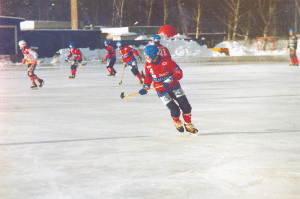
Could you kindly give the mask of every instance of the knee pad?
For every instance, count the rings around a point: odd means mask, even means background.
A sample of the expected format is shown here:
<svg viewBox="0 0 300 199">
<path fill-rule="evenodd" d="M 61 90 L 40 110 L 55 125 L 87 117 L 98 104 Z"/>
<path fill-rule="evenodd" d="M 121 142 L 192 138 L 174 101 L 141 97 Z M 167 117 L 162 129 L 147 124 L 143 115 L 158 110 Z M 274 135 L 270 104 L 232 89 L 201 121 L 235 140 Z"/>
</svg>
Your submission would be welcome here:
<svg viewBox="0 0 300 199">
<path fill-rule="evenodd" d="M 131 72 L 132 70 L 133 75 L 135 75 L 139 74 L 139 72 L 136 66 L 132 66 Z"/>
<path fill-rule="evenodd" d="M 27 73 L 29 77 L 35 76 L 33 75 L 35 74 L 31 71 L 28 71 L 28 73 Z"/>
<path fill-rule="evenodd" d="M 75 65 L 71 65 L 71 70 L 76 70 L 77 66 L 78 65 L 73 64 Z"/>
<path fill-rule="evenodd" d="M 171 116 L 174 118 L 178 118 L 180 115 L 180 110 L 177 104 L 173 101 L 172 101 L 170 102 L 166 105 L 170 110 L 171 114 Z"/>
<path fill-rule="evenodd" d="M 192 108 L 187 99 L 185 95 L 180 97 L 177 99 L 178 105 L 179 103 L 180 108 L 184 114 L 188 114 L 191 113 Z"/>
</svg>

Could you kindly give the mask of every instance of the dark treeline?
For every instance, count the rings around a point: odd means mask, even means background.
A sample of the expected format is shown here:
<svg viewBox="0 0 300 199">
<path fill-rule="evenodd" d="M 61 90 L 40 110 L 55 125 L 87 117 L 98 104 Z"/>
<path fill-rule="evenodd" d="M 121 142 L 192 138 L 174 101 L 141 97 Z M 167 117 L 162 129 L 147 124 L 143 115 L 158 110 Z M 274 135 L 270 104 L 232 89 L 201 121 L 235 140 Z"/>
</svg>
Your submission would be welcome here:
<svg viewBox="0 0 300 199">
<path fill-rule="evenodd" d="M 213 33 L 218 32 L 227 33 L 227 39 L 232 40 L 272 36 L 286 36 L 291 28 L 295 29 L 298 33 L 299 13 L 300 11 L 299 6 L 300 0 L 78 0 L 78 16 L 81 27 L 92 25 L 97 26 L 110 26 L 114 27 L 127 26 L 133 26 L 137 22 L 136 26 L 161 26 L 167 24 L 173 25 L 180 34 L 197 33 Z M 29 20 L 71 21 L 70 8 L 70 0 L 0 0 L 0 15 L 5 16 L 20 17 Z"/>
</svg>

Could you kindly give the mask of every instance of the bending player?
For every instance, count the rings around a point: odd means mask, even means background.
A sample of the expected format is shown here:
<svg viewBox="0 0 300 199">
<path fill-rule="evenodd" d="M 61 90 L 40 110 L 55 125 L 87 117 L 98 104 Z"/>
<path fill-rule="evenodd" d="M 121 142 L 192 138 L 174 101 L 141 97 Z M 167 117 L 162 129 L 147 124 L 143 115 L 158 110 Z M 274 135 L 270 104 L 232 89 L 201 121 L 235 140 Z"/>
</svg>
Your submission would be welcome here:
<svg viewBox="0 0 300 199">
<path fill-rule="evenodd" d="M 158 35 L 153 35 L 151 38 L 152 44 L 158 48 L 159 50 L 159 55 L 162 57 L 167 57 L 171 58 L 171 55 L 168 49 L 164 46 L 160 44 L 161 37 Z"/>
<path fill-rule="evenodd" d="M 75 47 L 75 43 L 73 42 L 72 41 L 69 45 L 70 49 L 69 54 L 65 60 L 67 62 L 69 61 L 69 57 L 70 59 L 74 54 L 74 58 L 72 62 L 71 69 L 71 76 L 68 77 L 71 78 L 75 78 L 76 73 L 78 65 L 78 63 L 81 63 L 82 61 L 82 55 L 80 49 Z"/>
<path fill-rule="evenodd" d="M 36 80 L 38 83 L 39 81 L 39 87 L 42 87 L 44 83 L 45 82 L 41 79 L 37 77 L 38 76 L 34 74 L 35 66 L 36 68 L 37 62 L 38 54 L 30 48 L 29 48 L 24 40 L 22 40 L 18 42 L 20 49 L 21 49 L 24 56 L 23 61 L 22 59 L 22 64 L 25 64 L 27 61 L 28 71 L 28 75 L 32 83 L 31 89 L 32 88 L 37 88 Z"/>
<path fill-rule="evenodd" d="M 115 70 L 113 67 L 116 61 L 116 56 L 115 49 L 110 45 L 110 41 L 105 39 L 104 44 L 106 47 L 107 54 L 104 60 L 102 61 L 107 61 L 107 69 L 109 73 L 108 77 L 109 76 L 115 76 L 117 72 Z"/>
<path fill-rule="evenodd" d="M 135 58 L 135 56 L 137 57 L 140 62 L 142 59 L 139 55 L 138 51 L 137 50 L 132 48 L 128 46 L 125 46 L 122 41 L 117 41 L 116 44 L 119 49 L 119 52 L 122 57 L 123 62 L 125 65 L 126 66 L 130 65 L 132 67 L 131 70 L 133 74 L 134 75 L 138 77 L 140 84 L 143 84 L 143 79 L 142 74 L 138 71 L 138 67 L 137 62 Z"/>
<path fill-rule="evenodd" d="M 159 97 L 162 101 L 169 109 L 176 128 L 180 132 L 184 132 L 183 124 L 180 118 L 181 110 L 185 124 L 184 124 L 186 131 L 192 134 L 196 134 L 199 132 L 191 122 L 191 112 L 192 108 L 183 90 L 180 85 L 179 81 L 182 77 L 182 71 L 178 65 L 173 61 L 169 58 L 165 57 L 161 57 L 158 53 L 159 53 L 159 49 L 153 45 L 150 45 L 146 47 L 144 52 L 146 61 L 145 68 L 145 79 L 143 87 L 138 94 L 145 95 L 149 89 L 152 82 L 154 82 L 153 85 Z"/>
</svg>

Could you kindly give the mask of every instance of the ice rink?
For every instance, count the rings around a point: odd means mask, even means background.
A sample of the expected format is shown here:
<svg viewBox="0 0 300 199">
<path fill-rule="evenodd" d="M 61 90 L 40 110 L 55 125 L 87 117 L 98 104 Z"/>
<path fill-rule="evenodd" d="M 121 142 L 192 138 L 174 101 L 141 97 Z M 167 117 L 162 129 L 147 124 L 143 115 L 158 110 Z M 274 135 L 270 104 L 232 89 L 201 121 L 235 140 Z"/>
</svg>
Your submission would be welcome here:
<svg viewBox="0 0 300 199">
<path fill-rule="evenodd" d="M 44 87 L 37 90 L 31 90 L 26 66 L 11 66 L 0 70 L 0 199 L 134 199 L 200 199 L 299 199 L 300 192 L 300 67 L 290 67 L 288 62 L 283 63 L 179 63 L 184 75 L 181 84 L 192 106 L 192 121 L 199 131 L 200 136 L 192 136 L 186 133 L 180 134 L 175 128 L 169 112 L 152 89 L 146 96 L 137 95 L 128 99 L 120 99 L 120 93 L 131 94 L 139 91 L 142 86 L 127 67 L 122 85 L 117 84 L 121 81 L 123 67 L 120 63 L 115 65 L 118 74 L 115 78 L 110 78 L 104 64 L 98 62 L 78 67 L 76 79 L 68 79 L 70 72 L 70 66 L 64 63 L 56 66 L 38 66 L 35 73 L 45 81 Z M 139 64 L 139 69 L 143 69 L 143 64 Z"/>
</svg>

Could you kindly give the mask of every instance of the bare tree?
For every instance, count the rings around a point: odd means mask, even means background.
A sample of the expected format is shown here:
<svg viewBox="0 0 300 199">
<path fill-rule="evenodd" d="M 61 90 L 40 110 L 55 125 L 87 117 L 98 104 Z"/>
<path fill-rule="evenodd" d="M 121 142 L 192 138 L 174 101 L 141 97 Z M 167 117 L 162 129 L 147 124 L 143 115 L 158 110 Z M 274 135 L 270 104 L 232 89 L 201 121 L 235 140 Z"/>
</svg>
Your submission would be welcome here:
<svg viewBox="0 0 300 199">
<path fill-rule="evenodd" d="M 222 2 L 218 1 L 214 1 L 213 5 L 215 9 L 212 9 L 212 11 L 217 18 L 228 27 L 228 40 L 230 37 L 232 33 L 232 40 L 234 40 L 234 42 L 237 38 L 237 34 L 238 26 L 239 22 L 244 15 L 248 13 L 246 12 L 242 13 L 240 12 L 242 4 L 246 3 L 246 0 L 223 0 Z M 227 18 L 223 18 L 220 14 L 220 8 L 227 16 Z"/>
<path fill-rule="evenodd" d="M 275 13 L 275 9 L 277 4 L 277 1 L 275 0 L 258 0 L 257 5 L 258 12 L 260 15 L 264 24 L 263 31 L 263 37 L 267 37 L 268 35 L 272 20 L 273 17 Z"/>
<path fill-rule="evenodd" d="M 200 38 L 199 37 L 200 29 L 200 22 L 203 6 L 203 2 L 205 1 L 201 0 L 196 0 L 194 3 L 197 5 L 193 6 L 194 5 L 193 3 L 192 8 L 194 15 L 193 19 L 196 23 L 196 39 Z"/>
<path fill-rule="evenodd" d="M 167 24 L 168 12 L 167 6 L 168 2 L 168 0 L 164 0 L 163 4 L 164 2 L 164 25 L 166 25 Z"/>
<path fill-rule="evenodd" d="M 153 0 L 145 0 L 147 5 L 147 26 L 151 25 L 150 24 L 151 17 L 152 13 L 153 5 Z"/>
</svg>

